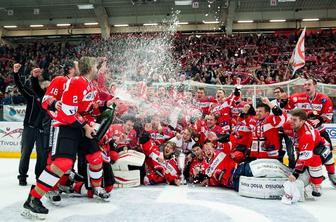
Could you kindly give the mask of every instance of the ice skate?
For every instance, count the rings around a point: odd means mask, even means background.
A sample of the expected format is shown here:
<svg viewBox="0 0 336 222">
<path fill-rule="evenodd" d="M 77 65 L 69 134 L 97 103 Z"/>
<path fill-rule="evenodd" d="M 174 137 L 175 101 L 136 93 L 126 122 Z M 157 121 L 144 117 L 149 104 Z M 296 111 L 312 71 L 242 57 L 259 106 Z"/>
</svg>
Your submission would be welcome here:
<svg viewBox="0 0 336 222">
<path fill-rule="evenodd" d="M 43 220 L 47 218 L 46 217 L 48 213 L 48 209 L 44 207 L 40 199 L 34 198 L 33 196 L 29 195 L 28 199 L 26 201 L 23 206 L 24 207 L 24 211 L 21 212 L 21 215 L 26 218 L 31 219 Z"/>
</svg>

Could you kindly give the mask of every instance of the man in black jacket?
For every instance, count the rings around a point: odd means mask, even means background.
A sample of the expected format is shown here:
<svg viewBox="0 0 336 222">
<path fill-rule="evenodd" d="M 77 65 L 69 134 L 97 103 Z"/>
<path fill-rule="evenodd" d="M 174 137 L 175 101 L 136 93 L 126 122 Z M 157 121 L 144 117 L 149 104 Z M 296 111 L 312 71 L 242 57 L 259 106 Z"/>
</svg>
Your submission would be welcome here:
<svg viewBox="0 0 336 222">
<path fill-rule="evenodd" d="M 23 127 L 24 127 L 22 135 L 21 145 L 21 155 L 19 167 L 19 173 L 18 177 L 19 181 L 19 185 L 23 186 L 27 185 L 26 177 L 28 177 L 27 173 L 29 168 L 30 156 L 34 147 L 35 142 L 36 146 L 37 159 L 35 167 L 35 174 L 37 179 L 45 167 L 46 156 L 43 150 L 43 141 L 42 118 L 41 111 L 42 113 L 41 100 L 42 98 L 38 97 L 32 90 L 22 84 L 20 80 L 20 74 L 19 76 L 21 65 L 19 64 L 14 64 L 13 73 L 15 83 L 18 89 L 27 102 L 26 111 L 24 119 Z"/>
</svg>

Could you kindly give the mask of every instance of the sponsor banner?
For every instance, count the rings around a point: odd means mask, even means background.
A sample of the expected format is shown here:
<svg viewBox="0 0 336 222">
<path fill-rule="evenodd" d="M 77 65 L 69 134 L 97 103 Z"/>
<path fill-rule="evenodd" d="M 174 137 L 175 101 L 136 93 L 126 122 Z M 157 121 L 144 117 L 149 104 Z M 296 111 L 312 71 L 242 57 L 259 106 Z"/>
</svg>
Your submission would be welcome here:
<svg viewBox="0 0 336 222">
<path fill-rule="evenodd" d="M 325 124 L 326 129 L 331 139 L 333 146 L 335 146 L 336 144 L 336 124 Z"/>
<path fill-rule="evenodd" d="M 25 114 L 26 108 L 26 106 L 24 105 L 14 105 L 16 106 L 10 105 L 4 105 L 3 108 L 3 117 L 4 121 L 8 121 L 23 122 Z"/>
<path fill-rule="evenodd" d="M 0 152 L 19 152 L 21 147 L 21 138 L 23 130 L 23 123 L 21 122 L 0 122 Z"/>
</svg>

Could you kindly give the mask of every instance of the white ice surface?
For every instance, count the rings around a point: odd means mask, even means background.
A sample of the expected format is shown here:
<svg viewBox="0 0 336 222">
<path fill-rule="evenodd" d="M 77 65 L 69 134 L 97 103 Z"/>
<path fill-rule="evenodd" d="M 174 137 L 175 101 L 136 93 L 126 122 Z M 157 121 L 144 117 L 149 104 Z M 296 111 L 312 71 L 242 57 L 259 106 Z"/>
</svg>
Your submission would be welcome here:
<svg viewBox="0 0 336 222">
<path fill-rule="evenodd" d="M 169 221 L 173 222 L 186 221 L 209 221 L 213 222 L 222 221 L 249 221 L 253 222 L 274 221 L 282 222 L 289 221 L 333 221 L 334 211 L 336 208 L 336 189 L 331 187 L 327 179 L 323 184 L 323 193 L 322 197 L 314 201 L 307 201 L 289 206 L 283 204 L 278 200 L 263 200 L 241 197 L 236 192 L 220 188 L 208 188 L 196 187 L 189 185 L 180 187 L 168 186 L 161 186 L 141 187 L 129 189 L 116 189 L 112 191 L 112 196 L 110 202 L 102 202 L 98 200 L 81 197 L 76 197 L 62 196 L 62 202 L 60 206 L 54 206 L 50 204 L 44 199 L 45 206 L 49 208 L 50 212 L 46 221 L 67 221 L 71 222 L 84 221 L 124 221 L 135 222 L 142 221 L 146 222 L 155 221 Z M 27 197 L 31 185 L 34 181 L 33 167 L 30 170 L 30 176 L 28 180 L 29 185 L 25 187 L 20 187 L 16 178 L 18 165 L 18 159 L 0 159 L 0 221 L 30 221 L 21 217 L 22 205 Z M 35 165 L 35 161 L 31 161 L 31 166 Z"/>
</svg>

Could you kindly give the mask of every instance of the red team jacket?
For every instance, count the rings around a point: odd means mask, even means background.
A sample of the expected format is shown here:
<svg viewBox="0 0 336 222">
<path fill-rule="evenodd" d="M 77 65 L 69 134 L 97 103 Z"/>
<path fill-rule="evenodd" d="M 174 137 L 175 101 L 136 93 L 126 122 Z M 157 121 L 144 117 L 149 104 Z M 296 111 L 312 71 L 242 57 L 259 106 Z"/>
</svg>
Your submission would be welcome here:
<svg viewBox="0 0 336 222">
<path fill-rule="evenodd" d="M 243 145 L 247 147 L 248 148 L 250 148 L 253 140 L 253 136 L 254 128 L 256 125 L 256 121 L 254 117 L 252 116 L 245 114 L 247 115 L 238 116 L 233 122 L 232 134 L 234 135 L 235 139 L 235 143 L 238 145 Z"/>
<path fill-rule="evenodd" d="M 174 135 L 172 131 L 167 127 L 163 127 L 162 130 L 162 132 L 158 132 L 157 130 L 151 130 L 147 133 L 150 133 L 151 137 L 155 142 L 158 145 L 160 145 L 164 143 L 173 137 L 174 137 Z"/>
<path fill-rule="evenodd" d="M 283 126 L 286 120 L 285 113 L 278 117 L 272 114 L 265 118 L 266 119 L 258 120 L 256 118 L 255 122 L 253 134 L 253 140 L 251 148 L 250 157 L 253 158 L 278 158 L 279 150 L 281 146 L 279 136 L 279 132 L 278 128 Z"/>
<path fill-rule="evenodd" d="M 117 144 L 118 151 L 121 151 L 122 148 L 126 147 L 129 149 L 135 149 L 137 145 L 137 134 L 135 130 L 133 128 L 126 136 L 126 133 L 124 129 L 122 124 L 114 124 L 112 125 L 111 125 L 105 136 L 106 137 L 115 140 L 116 146 Z M 125 138 L 121 138 L 123 137 L 124 134 L 125 136 Z"/>
<path fill-rule="evenodd" d="M 209 166 L 207 170 L 206 169 L 206 174 L 210 177 L 209 181 L 209 185 L 212 186 L 221 186 L 230 187 L 230 180 L 233 172 L 236 167 L 236 162 L 232 159 L 230 154 L 231 154 L 230 146 L 231 145 L 227 144 L 223 146 L 223 151 L 215 151 L 215 152 L 213 156 L 208 162 L 209 162 Z"/>
<path fill-rule="evenodd" d="M 332 102 L 328 96 L 324 94 L 317 92 L 315 96 L 312 101 L 310 101 L 308 95 L 307 97 L 307 93 L 303 92 L 304 93 L 296 93 L 289 97 L 288 102 L 284 108 L 290 110 L 295 109 L 293 108 L 298 108 L 302 109 L 307 112 L 308 117 L 318 116 L 323 119 L 324 123 L 330 123 L 332 119 L 333 113 L 333 106 Z M 322 123 L 322 125 L 317 127 L 318 131 L 325 130 L 325 128 Z"/>
<path fill-rule="evenodd" d="M 147 178 L 148 176 L 149 180 L 155 183 L 169 182 L 170 184 L 175 179 L 180 177 L 181 173 L 179 169 L 176 161 L 175 158 L 167 159 L 163 163 L 159 163 L 158 160 L 159 155 L 160 157 L 160 152 L 158 147 L 153 140 L 150 139 L 150 140 L 143 144 L 141 146 L 146 157 L 146 158 L 145 162 L 148 170 Z"/>
<path fill-rule="evenodd" d="M 56 117 L 54 119 L 58 122 L 54 125 L 67 125 L 82 126 L 86 123 L 92 125 L 94 121 L 94 116 L 99 115 L 99 107 L 102 105 L 99 100 L 97 91 L 92 81 L 87 80 L 84 76 L 79 76 L 70 79 L 66 82 L 62 98 L 61 100 L 62 104 L 62 109 L 58 112 Z"/>
<path fill-rule="evenodd" d="M 209 96 L 199 99 L 198 100 L 196 103 L 196 106 L 201 110 L 204 115 L 208 115 L 210 112 L 209 107 L 210 109 L 210 104 L 213 103 L 217 103 L 217 101 L 214 97 Z"/>
<path fill-rule="evenodd" d="M 199 176 L 194 174 L 194 169 L 197 173 L 198 172 L 205 175 L 207 170 L 209 166 L 208 162 L 204 159 L 201 160 L 196 157 L 194 157 L 190 165 L 189 174 L 192 178 L 197 178 L 195 177 Z"/>
<path fill-rule="evenodd" d="M 240 115 L 240 114 L 242 111 L 245 105 L 248 104 L 248 103 L 244 101 L 239 101 L 241 102 L 233 102 L 231 110 L 231 113 L 232 119 L 237 120 L 237 119 Z M 233 124 L 234 126 L 234 123 Z"/>
<path fill-rule="evenodd" d="M 231 112 L 232 107 L 235 102 L 239 97 L 240 96 L 235 96 L 234 97 L 233 92 L 230 96 L 225 99 L 223 103 L 218 103 L 218 102 L 211 104 L 210 109 L 210 113 L 211 113 L 215 114 L 218 118 L 217 123 L 219 125 L 223 128 L 223 132 L 229 132 L 231 128 L 230 129 L 232 117 Z"/>
<path fill-rule="evenodd" d="M 57 112 L 55 109 L 55 105 L 57 101 L 61 101 L 61 99 L 65 85 L 65 84 L 69 79 L 69 77 L 65 76 L 58 76 L 53 79 L 48 87 L 44 96 L 42 100 L 42 106 L 48 113 L 52 118 L 55 118 L 57 116 Z"/>
<path fill-rule="evenodd" d="M 210 128 L 207 126 L 205 121 L 198 120 L 192 127 L 195 131 L 199 139 L 199 144 L 203 145 L 207 138 L 209 133 L 221 134 L 225 133 L 223 131 L 223 128 L 218 125 L 216 125 L 211 128 Z"/>
<path fill-rule="evenodd" d="M 325 139 L 320 136 L 318 130 L 314 129 L 310 124 L 306 123 L 296 132 L 290 129 L 289 123 L 285 123 L 284 128 L 285 132 L 289 134 L 289 136 L 293 138 L 294 146 L 298 154 L 298 157 L 296 162 L 295 171 L 299 172 L 303 172 L 306 167 L 312 167 L 312 168 L 321 166 L 322 162 L 320 156 L 316 155 L 313 151 L 316 146 L 320 143 L 326 144 Z M 310 169 L 310 175 L 314 175 L 313 169 Z M 316 177 L 320 177 L 323 175 L 317 174 Z"/>
</svg>

